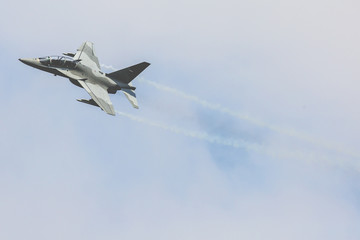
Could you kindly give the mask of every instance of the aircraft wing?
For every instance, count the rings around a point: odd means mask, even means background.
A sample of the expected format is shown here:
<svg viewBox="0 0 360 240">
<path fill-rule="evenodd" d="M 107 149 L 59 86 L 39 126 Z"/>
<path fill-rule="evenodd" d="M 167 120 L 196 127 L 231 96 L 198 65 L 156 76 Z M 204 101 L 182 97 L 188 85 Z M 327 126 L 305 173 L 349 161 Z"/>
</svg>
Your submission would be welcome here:
<svg viewBox="0 0 360 240">
<path fill-rule="evenodd" d="M 97 57 L 95 54 L 94 48 L 94 44 L 90 42 L 84 42 L 79 48 L 73 58 L 75 60 L 81 59 L 81 63 L 94 69 L 100 70 L 100 65 Z"/>
<path fill-rule="evenodd" d="M 100 85 L 92 83 L 88 81 L 80 81 L 82 80 L 78 81 L 81 85 L 89 94 L 99 107 L 108 114 L 115 116 L 115 112 L 108 93 L 106 88 Z"/>
</svg>

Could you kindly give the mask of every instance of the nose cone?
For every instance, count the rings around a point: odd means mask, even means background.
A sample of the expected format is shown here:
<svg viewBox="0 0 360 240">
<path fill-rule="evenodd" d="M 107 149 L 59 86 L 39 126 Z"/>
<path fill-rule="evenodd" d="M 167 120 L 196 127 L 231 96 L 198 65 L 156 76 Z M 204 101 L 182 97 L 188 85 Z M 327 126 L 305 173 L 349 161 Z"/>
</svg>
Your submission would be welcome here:
<svg viewBox="0 0 360 240">
<path fill-rule="evenodd" d="M 19 61 L 23 62 L 25 64 L 30 66 L 34 66 L 37 65 L 38 61 L 36 59 L 26 58 L 20 58 Z"/>
</svg>

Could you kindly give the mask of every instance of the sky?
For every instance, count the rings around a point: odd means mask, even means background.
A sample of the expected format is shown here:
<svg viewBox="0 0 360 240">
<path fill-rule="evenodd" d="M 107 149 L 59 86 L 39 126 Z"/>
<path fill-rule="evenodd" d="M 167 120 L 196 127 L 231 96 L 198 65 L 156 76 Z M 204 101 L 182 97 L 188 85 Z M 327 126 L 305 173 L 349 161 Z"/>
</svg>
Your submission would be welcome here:
<svg viewBox="0 0 360 240">
<path fill-rule="evenodd" d="M 360 239 L 360 127 L 359 94 L 360 32 L 358 28 L 360 3 L 352 0 L 254 1 L 187 1 L 76 1 L 14 0 L 3 4 L 6 10 L 0 16 L 0 78 L 2 85 L 0 89 L 1 110 L 0 125 L 0 239 L 55 239 L 110 239 L 182 239 L 277 239 Z M 92 106 L 79 103 L 75 99 L 88 97 L 86 91 L 73 85 L 66 79 L 33 69 L 19 62 L 18 58 L 36 57 L 73 52 L 85 41 L 93 42 L 104 72 L 110 72 L 144 61 L 151 62 L 150 66 L 134 81 L 140 109 L 133 109 L 122 93 L 110 96 L 118 115 L 113 117 Z"/>
</svg>

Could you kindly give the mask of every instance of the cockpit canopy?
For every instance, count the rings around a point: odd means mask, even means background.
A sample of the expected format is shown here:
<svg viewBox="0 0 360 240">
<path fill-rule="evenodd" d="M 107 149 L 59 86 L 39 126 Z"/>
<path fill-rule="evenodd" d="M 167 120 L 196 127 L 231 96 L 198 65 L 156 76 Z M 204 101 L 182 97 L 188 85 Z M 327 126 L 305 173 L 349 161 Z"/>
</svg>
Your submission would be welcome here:
<svg viewBox="0 0 360 240">
<path fill-rule="evenodd" d="M 75 68 L 78 61 L 72 58 L 64 56 L 48 56 L 46 57 L 40 57 L 39 60 L 41 64 L 52 67 L 56 67 L 73 69 Z"/>
</svg>

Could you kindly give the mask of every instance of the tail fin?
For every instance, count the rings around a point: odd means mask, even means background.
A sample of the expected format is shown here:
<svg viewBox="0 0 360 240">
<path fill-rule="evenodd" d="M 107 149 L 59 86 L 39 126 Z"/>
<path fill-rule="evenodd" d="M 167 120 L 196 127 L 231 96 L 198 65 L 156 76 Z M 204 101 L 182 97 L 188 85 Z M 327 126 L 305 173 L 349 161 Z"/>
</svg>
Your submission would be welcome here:
<svg viewBox="0 0 360 240">
<path fill-rule="evenodd" d="M 118 85 L 124 93 L 127 98 L 134 108 L 139 108 L 138 105 L 135 92 L 133 89 L 126 88 L 122 88 L 121 85 L 124 85 L 123 84 L 132 86 L 130 82 L 135 78 L 144 70 L 150 65 L 150 63 L 144 62 L 137 64 L 124 69 L 120 70 L 107 74 L 107 76 L 113 79 Z"/>
<path fill-rule="evenodd" d="M 123 83 L 128 84 L 144 70 L 150 65 L 150 63 L 144 62 L 137 64 L 127 68 L 120 70 L 107 74 L 107 76 L 111 78 L 119 81 Z"/>
</svg>

